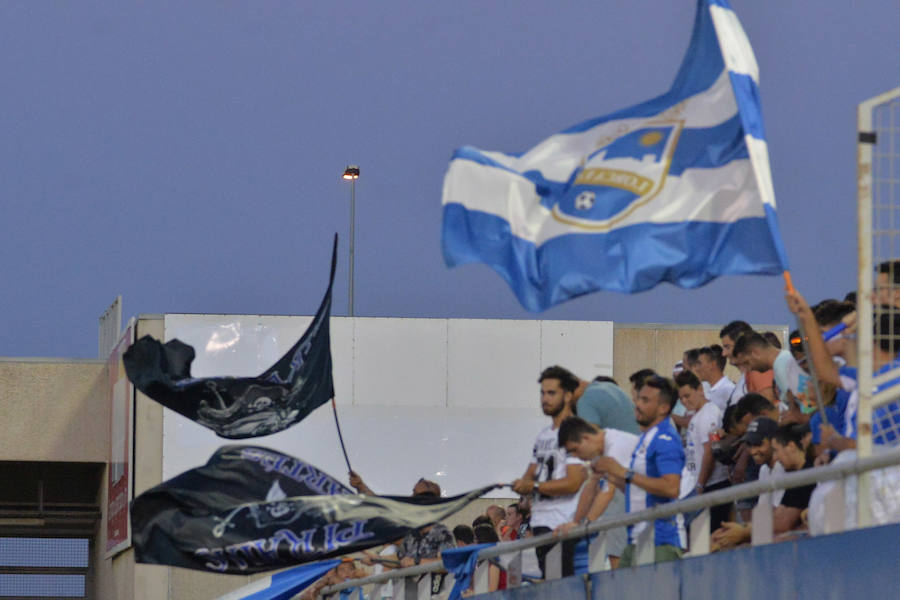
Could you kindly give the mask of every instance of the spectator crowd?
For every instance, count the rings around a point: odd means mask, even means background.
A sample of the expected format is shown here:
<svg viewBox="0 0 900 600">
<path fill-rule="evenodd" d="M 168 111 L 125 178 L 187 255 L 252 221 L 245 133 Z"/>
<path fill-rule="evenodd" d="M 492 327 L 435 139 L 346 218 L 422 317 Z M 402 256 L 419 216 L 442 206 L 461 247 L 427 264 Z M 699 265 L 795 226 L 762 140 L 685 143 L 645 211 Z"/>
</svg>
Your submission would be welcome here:
<svg viewBox="0 0 900 600">
<path fill-rule="evenodd" d="M 402 567 L 440 559 L 440 552 L 469 544 L 500 543 L 551 532 L 563 533 L 596 520 L 638 511 L 747 482 L 765 479 L 855 456 L 858 411 L 856 293 L 839 300 L 826 299 L 811 307 L 798 292 L 790 290 L 785 302 L 799 324 L 785 345 L 774 332 L 756 331 L 746 322 L 736 319 L 720 328 L 718 344 L 686 349 L 669 374 L 646 368 L 631 374 L 624 389 L 611 377 L 599 376 L 587 382 L 560 365 L 546 368 L 539 376 L 541 410 L 549 422 L 536 437 L 531 457 L 521 457 L 526 471 L 510 485 L 520 499 L 507 506 L 492 505 L 470 525 L 459 525 L 450 532 L 441 523 L 412 534 L 378 552 L 366 552 L 361 561 L 378 569 Z M 817 529 L 809 510 L 816 484 L 713 506 L 710 510 L 711 549 L 718 551 L 750 543 L 754 508 L 760 500 L 772 503 L 772 536 L 775 541 L 794 539 Z M 874 377 L 900 367 L 900 260 L 879 265 L 875 286 L 872 353 Z M 607 532 L 606 557 L 612 569 L 636 565 L 636 542 L 652 532 L 656 562 L 678 560 L 687 549 L 691 515 L 678 515 Z M 900 443 L 900 407 L 896 401 L 872 411 L 872 441 L 877 450 Z M 562 542 L 562 576 L 585 571 L 587 539 Z M 507 574 L 502 564 L 490 564 L 489 589 L 505 589 Z M 412 495 L 441 495 L 437 484 L 423 479 L 417 482 Z M 536 548 L 535 576 L 545 576 L 548 545 Z M 351 473 L 350 483 L 361 493 L 373 493 L 356 473 Z M 876 393 L 900 382 L 899 378 L 877 382 Z M 729 362 L 740 373 L 735 382 L 725 375 Z M 441 596 L 443 582 L 433 579 L 432 592 Z M 340 567 L 349 574 L 352 565 Z"/>
</svg>

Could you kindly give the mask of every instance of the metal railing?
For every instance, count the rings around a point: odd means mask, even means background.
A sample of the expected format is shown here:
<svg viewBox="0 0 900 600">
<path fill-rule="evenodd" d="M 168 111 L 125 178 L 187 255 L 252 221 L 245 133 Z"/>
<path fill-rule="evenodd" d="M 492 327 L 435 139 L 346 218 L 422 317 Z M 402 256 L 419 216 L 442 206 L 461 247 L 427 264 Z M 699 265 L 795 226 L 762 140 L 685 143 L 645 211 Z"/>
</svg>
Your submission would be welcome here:
<svg viewBox="0 0 900 600">
<path fill-rule="evenodd" d="M 499 544 L 481 550 L 478 555 L 480 562 L 473 579 L 475 594 L 488 591 L 488 560 L 514 554 L 507 568 L 507 587 L 518 587 L 522 583 L 521 551 L 549 544 L 554 545 L 546 557 L 546 580 L 561 578 L 561 541 L 586 537 L 596 534 L 589 547 L 588 572 L 597 572 L 609 569 L 606 559 L 606 532 L 612 529 L 681 514 L 701 511 L 690 526 L 690 557 L 701 556 L 710 552 L 710 530 L 709 507 L 760 495 L 751 523 L 753 546 L 773 542 L 773 506 L 768 495 L 776 491 L 859 475 L 875 470 L 900 464 L 900 448 L 894 448 L 878 454 L 859 458 L 854 461 L 795 471 L 765 480 L 746 483 L 651 508 L 639 512 L 606 518 L 578 527 L 563 535 L 547 534 Z M 425 574 L 446 572 L 439 561 L 347 581 L 323 588 L 322 596 L 326 598 L 346 589 L 376 584 L 370 598 L 379 598 L 379 589 L 384 584 L 393 581 L 393 598 L 425 600 L 431 596 L 430 577 L 419 578 Z M 837 501 L 825 500 L 826 532 L 833 533 L 844 530 L 845 506 L 843 499 L 843 487 L 835 488 Z M 636 564 L 641 565 L 654 563 L 653 527 L 647 527 L 636 541 Z"/>
</svg>

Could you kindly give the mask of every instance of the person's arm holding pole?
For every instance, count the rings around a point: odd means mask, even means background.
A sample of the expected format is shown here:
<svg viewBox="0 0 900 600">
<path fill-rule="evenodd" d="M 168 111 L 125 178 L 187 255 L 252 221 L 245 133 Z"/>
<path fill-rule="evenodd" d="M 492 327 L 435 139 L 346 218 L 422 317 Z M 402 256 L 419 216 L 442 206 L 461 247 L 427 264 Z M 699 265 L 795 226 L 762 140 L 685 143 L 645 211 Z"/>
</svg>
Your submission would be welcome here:
<svg viewBox="0 0 900 600">
<path fill-rule="evenodd" d="M 828 356 L 818 325 L 811 310 L 805 300 L 795 289 L 789 272 L 785 270 L 784 275 L 786 283 L 786 299 L 790 310 L 797 316 L 798 328 L 802 341 L 804 352 L 807 357 L 807 367 L 813 387 L 817 408 L 821 416 L 823 425 L 829 425 L 823 402 L 817 372 L 817 366 L 826 366 L 816 364 L 815 356 L 811 353 L 810 332 L 816 337 L 815 347 L 818 352 L 824 351 L 826 356 Z M 828 360 L 831 364 L 829 368 L 836 371 L 829 355 Z M 821 355 L 818 362 L 822 362 Z"/>
</svg>

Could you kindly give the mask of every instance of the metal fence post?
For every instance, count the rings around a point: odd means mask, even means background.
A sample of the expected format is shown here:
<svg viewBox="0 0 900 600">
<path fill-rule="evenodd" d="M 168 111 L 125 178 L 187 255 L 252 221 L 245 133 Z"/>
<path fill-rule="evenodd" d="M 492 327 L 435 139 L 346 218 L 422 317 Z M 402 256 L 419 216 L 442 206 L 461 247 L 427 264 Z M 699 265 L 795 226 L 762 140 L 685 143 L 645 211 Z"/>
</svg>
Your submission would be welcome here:
<svg viewBox="0 0 900 600">
<path fill-rule="evenodd" d="M 383 583 L 374 584 L 369 596 L 370 600 L 378 600 L 382 597 L 381 593 L 383 588 L 385 584 Z"/>
<path fill-rule="evenodd" d="M 636 540 L 635 557 L 636 557 L 635 564 L 640 565 L 653 564 L 655 561 L 655 521 L 649 521 L 643 531 L 639 533 Z"/>
<path fill-rule="evenodd" d="M 393 587 L 394 595 L 397 600 L 417 600 L 417 583 L 415 575 L 414 577 L 405 577 L 393 580 Z"/>
<path fill-rule="evenodd" d="M 429 573 L 426 574 L 412 577 L 417 595 L 418 600 L 430 600 L 432 593 L 432 575 Z M 417 586 L 416 584 L 416 580 L 418 577 Z"/>
<path fill-rule="evenodd" d="M 589 546 L 589 564 L 588 568 L 589 572 L 598 572 L 608 570 L 609 566 L 607 559 L 608 550 L 607 549 L 607 532 L 601 530 L 591 542 Z"/>
<path fill-rule="evenodd" d="M 873 142 L 870 138 L 865 141 L 859 140 L 857 146 L 857 191 L 858 247 L 857 348 L 858 370 L 857 447 L 858 457 L 871 456 L 872 448 L 871 434 L 872 414 L 871 400 L 873 393 L 872 379 L 873 367 L 873 281 L 874 275 L 873 252 L 873 216 L 872 157 Z M 870 475 L 865 473 L 858 478 L 858 525 L 862 528 L 871 524 L 870 498 Z M 858 105 L 858 133 L 873 133 L 872 113 L 876 99 L 871 99 Z"/>
<path fill-rule="evenodd" d="M 772 494 L 768 492 L 759 495 L 757 504 L 752 511 L 751 540 L 752 545 L 756 545 L 772 543 L 774 538 L 773 525 L 773 517 Z"/>
<path fill-rule="evenodd" d="M 489 586 L 490 560 L 482 560 L 477 563 L 473 579 L 474 594 L 481 594 L 489 591 Z"/>
<path fill-rule="evenodd" d="M 824 521 L 825 533 L 838 533 L 845 530 L 846 515 L 845 492 L 845 480 L 839 480 L 827 494 L 824 503 L 825 517 Z"/>
<path fill-rule="evenodd" d="M 545 579 L 547 580 L 558 579 L 562 577 L 562 543 L 555 543 L 545 557 Z"/>
<path fill-rule="evenodd" d="M 710 553 L 710 511 L 708 508 L 703 510 L 690 524 L 690 531 L 689 550 L 691 556 L 701 556 Z"/>
<path fill-rule="evenodd" d="M 515 588 L 521 586 L 522 582 L 522 552 L 517 550 L 513 555 L 507 566 L 507 588 Z"/>
</svg>

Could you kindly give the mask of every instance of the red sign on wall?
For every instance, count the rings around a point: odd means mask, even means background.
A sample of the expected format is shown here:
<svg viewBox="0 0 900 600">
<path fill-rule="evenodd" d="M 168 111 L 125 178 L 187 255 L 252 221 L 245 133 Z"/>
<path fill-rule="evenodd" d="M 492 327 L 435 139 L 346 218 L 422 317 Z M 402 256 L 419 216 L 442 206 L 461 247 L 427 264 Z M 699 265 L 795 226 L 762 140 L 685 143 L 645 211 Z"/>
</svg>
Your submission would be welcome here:
<svg viewBox="0 0 900 600">
<path fill-rule="evenodd" d="M 110 420 L 109 424 L 110 448 L 108 467 L 106 527 L 107 537 L 105 556 L 108 558 L 131 546 L 131 535 L 129 513 L 129 503 L 132 497 L 133 426 L 134 388 L 127 378 L 122 361 L 122 355 L 133 342 L 134 336 L 134 320 L 131 319 L 108 359 L 108 396 L 110 407 Z"/>
</svg>

